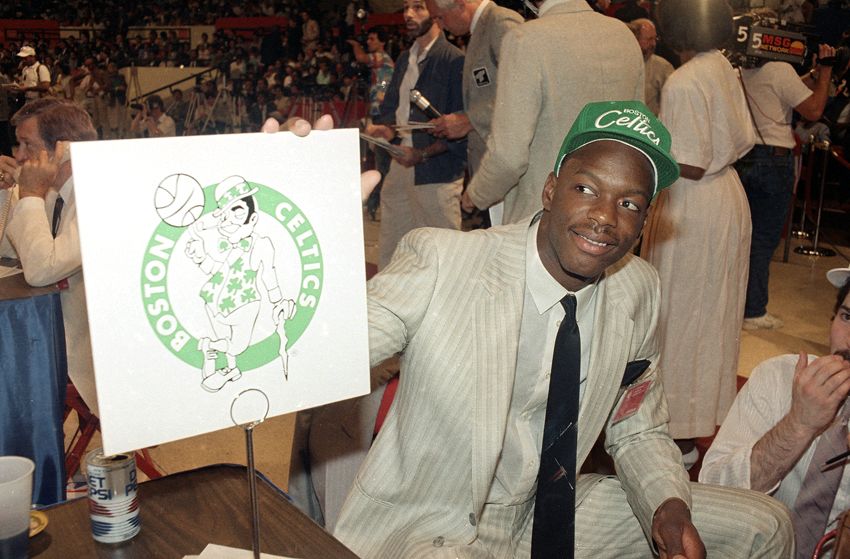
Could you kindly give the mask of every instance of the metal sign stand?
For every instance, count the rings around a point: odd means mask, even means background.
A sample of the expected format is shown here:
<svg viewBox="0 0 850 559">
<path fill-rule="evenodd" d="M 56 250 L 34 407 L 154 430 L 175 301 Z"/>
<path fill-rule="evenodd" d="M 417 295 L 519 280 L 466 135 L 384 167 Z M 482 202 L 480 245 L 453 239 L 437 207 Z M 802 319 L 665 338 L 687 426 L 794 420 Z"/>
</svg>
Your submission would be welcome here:
<svg viewBox="0 0 850 559">
<path fill-rule="evenodd" d="M 254 559 L 260 559 L 260 523 L 253 441 L 253 429 L 266 419 L 270 408 L 268 397 L 259 389 L 248 389 L 241 392 L 236 396 L 231 404 L 231 418 L 235 425 L 242 427 L 245 432 L 248 478 L 250 493 L 251 514 L 252 522 L 252 547 Z M 265 408 L 261 414 L 256 413 L 259 405 Z"/>
<path fill-rule="evenodd" d="M 795 253 L 811 256 L 817 256 L 832 257 L 836 255 L 835 251 L 828 248 L 819 247 L 819 241 L 824 194 L 826 182 L 826 175 L 830 154 L 830 143 L 827 141 L 813 143 L 813 154 L 815 149 L 823 152 L 821 173 L 820 180 L 820 190 L 814 236 L 812 245 L 804 246 L 799 246 L 794 249 Z M 801 221 L 802 225 L 805 221 L 805 213 L 806 209 L 804 205 Z"/>
</svg>

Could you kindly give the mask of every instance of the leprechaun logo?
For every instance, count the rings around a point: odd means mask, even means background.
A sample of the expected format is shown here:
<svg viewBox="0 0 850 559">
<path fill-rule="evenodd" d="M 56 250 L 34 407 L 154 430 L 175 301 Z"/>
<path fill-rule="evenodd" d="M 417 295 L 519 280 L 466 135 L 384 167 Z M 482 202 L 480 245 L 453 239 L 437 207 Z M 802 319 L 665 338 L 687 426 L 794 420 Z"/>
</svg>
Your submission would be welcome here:
<svg viewBox="0 0 850 559">
<path fill-rule="evenodd" d="M 308 219 L 294 203 L 276 190 L 234 175 L 205 188 L 190 175 L 179 173 L 164 178 L 155 190 L 154 207 L 161 221 L 149 241 L 142 264 L 141 288 L 144 311 L 157 337 L 173 355 L 201 371 L 201 388 L 216 393 L 229 382 L 237 381 L 250 370 L 273 363 L 280 368 L 285 381 L 290 377 L 289 351 L 309 325 L 320 299 L 323 282 L 322 250 Z"/>
</svg>

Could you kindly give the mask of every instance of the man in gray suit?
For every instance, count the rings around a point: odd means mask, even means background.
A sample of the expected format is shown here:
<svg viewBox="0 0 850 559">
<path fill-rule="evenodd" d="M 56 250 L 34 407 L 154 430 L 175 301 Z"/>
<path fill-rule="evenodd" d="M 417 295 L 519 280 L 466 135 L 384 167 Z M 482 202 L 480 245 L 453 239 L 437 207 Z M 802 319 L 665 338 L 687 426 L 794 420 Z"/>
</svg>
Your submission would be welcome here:
<svg viewBox="0 0 850 559">
<path fill-rule="evenodd" d="M 656 364 L 659 356 L 656 329 L 659 311 L 659 282 L 653 267 L 629 253 L 642 228 L 652 196 L 678 178 L 678 167 L 670 155 L 670 135 L 644 104 L 635 101 L 591 103 L 582 110 L 564 141 L 540 195 L 543 209 L 531 221 L 467 233 L 438 229 L 419 229 L 404 237 L 390 265 L 368 283 L 370 358 L 374 364 L 402 350 L 400 381 L 393 405 L 340 513 L 335 535 L 361 557 L 480 557 L 497 558 L 554 557 L 540 552 L 535 504 L 553 483 L 541 466 L 542 432 L 550 427 L 548 406 L 550 379 L 561 378 L 563 367 L 552 362 L 561 322 L 578 328 L 581 342 L 570 355 L 574 362 L 571 398 L 579 400 L 574 464 L 582 465 L 602 430 L 618 475 L 612 478 L 594 474 L 563 476 L 575 493 L 566 500 L 570 506 L 542 519 L 555 520 L 555 535 L 572 529 L 567 513 L 575 502 L 575 557 L 649 557 L 655 547 L 663 557 L 729 557 L 788 558 L 794 543 L 786 509 L 776 501 L 754 492 L 690 484 L 667 428 L 668 414 Z M 576 300 L 575 320 L 570 323 L 559 303 L 572 296 Z"/>
<path fill-rule="evenodd" d="M 436 125 L 432 132 L 435 136 L 450 139 L 467 138 L 468 159 L 467 164 L 470 175 L 474 174 L 485 152 L 487 138 L 490 133 L 498 79 L 499 51 L 503 37 L 507 31 L 523 22 L 523 18 L 515 11 L 499 6 L 491 0 L 427 0 L 429 11 L 435 19 L 442 22 L 443 27 L 456 36 L 471 34 L 465 55 L 462 87 L 464 111 L 445 115 L 433 121 Z"/>
<path fill-rule="evenodd" d="M 474 207 L 485 209 L 504 199 L 504 223 L 515 223 L 529 217 L 540 209 L 541 193 L 552 153 L 556 153 L 563 135 L 583 106 L 589 102 L 601 100 L 643 99 L 644 69 L 641 52 L 633 35 L 622 22 L 594 12 L 584 0 L 538 0 L 532 3 L 539 7 L 539 18 L 515 27 L 506 34 L 501 46 L 499 66 L 501 78 L 497 90 L 491 132 L 487 140 L 487 152 L 461 199 L 464 209 L 471 212 Z"/>
</svg>

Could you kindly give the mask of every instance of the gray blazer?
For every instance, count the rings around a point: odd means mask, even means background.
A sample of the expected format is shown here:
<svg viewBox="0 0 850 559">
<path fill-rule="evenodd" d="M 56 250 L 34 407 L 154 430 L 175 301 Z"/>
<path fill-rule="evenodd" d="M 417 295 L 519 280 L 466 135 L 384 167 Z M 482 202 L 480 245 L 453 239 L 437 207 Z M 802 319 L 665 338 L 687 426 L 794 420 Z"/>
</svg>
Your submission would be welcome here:
<svg viewBox="0 0 850 559">
<path fill-rule="evenodd" d="M 487 139 L 487 151 L 467 190 L 472 201 L 481 209 L 505 199 L 504 223 L 513 223 L 529 218 L 542 207 L 541 197 L 545 179 L 554 167 L 554 159 L 567 132 L 583 106 L 592 101 L 637 99 L 644 100 L 644 66 L 640 49 L 634 36 L 621 21 L 594 12 L 584 0 L 548 0 L 544 6 L 551 6 L 540 18 L 515 27 L 506 34 L 501 47 L 499 66 L 500 77 L 492 123 L 492 132 Z"/>
<path fill-rule="evenodd" d="M 403 350 L 401 379 L 393 406 L 345 501 L 334 535 L 363 558 L 416 557 L 437 551 L 434 546 L 466 545 L 473 541 L 502 447 L 513 386 L 525 285 L 526 223 L 468 233 L 437 229 L 419 229 L 409 234 L 400 242 L 391 265 L 368 282 L 370 351 L 372 364 Z M 690 491 L 678 450 L 666 432 L 668 416 L 663 390 L 654 365 L 659 355 L 655 336 L 659 292 L 657 274 L 649 264 L 630 255 L 609 270 L 598 286 L 588 378 L 580 408 L 577 461 L 583 463 L 602 429 L 606 430 L 606 448 L 613 458 L 633 510 L 648 534 L 655 509 L 666 499 L 677 496 L 690 504 Z M 640 378 L 654 381 L 637 415 L 613 425 L 608 420 L 624 390 L 621 386 L 627 363 L 645 358 L 652 363 Z M 590 475 L 579 479 L 577 504 L 591 488 Z"/>
<path fill-rule="evenodd" d="M 516 11 L 501 7 L 490 1 L 483 10 L 469 41 L 465 56 L 462 87 L 464 108 L 473 128 L 467 137 L 468 143 L 468 166 L 471 175 L 477 169 L 486 149 L 486 139 L 491 131 L 491 123 L 495 102 L 498 77 L 499 51 L 503 37 L 508 30 L 522 23 L 523 19 Z"/>
</svg>

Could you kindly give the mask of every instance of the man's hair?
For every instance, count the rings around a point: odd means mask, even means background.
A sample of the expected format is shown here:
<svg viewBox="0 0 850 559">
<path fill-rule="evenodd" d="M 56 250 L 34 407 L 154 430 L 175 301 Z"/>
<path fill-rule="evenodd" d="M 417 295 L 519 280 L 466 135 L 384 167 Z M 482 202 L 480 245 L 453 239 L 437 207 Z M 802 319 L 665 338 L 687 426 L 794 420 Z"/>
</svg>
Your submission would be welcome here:
<svg viewBox="0 0 850 559">
<path fill-rule="evenodd" d="M 369 29 L 367 34 L 375 34 L 377 38 L 381 43 L 386 44 L 389 38 L 388 32 L 385 27 L 381 26 L 377 26 Z"/>
<path fill-rule="evenodd" d="M 644 18 L 639 18 L 627 23 L 627 25 L 631 31 L 632 31 L 636 38 L 639 38 L 641 31 L 646 24 L 654 25 L 651 20 Z"/>
<path fill-rule="evenodd" d="M 39 134 L 46 148 L 54 151 L 57 141 L 88 141 L 97 139 L 97 132 L 88 113 L 79 105 L 70 101 L 56 98 L 41 98 L 27 103 L 14 114 L 10 122 L 14 126 L 18 126 L 25 121 L 31 118 L 37 118 Z"/>
<path fill-rule="evenodd" d="M 438 8 L 443 9 L 448 9 L 452 7 L 456 2 L 456 0 L 434 0 L 434 2 Z M 465 3 L 472 3 L 477 0 L 464 0 Z"/>
<path fill-rule="evenodd" d="M 734 35 L 732 10 L 725 0 L 661 0 L 657 7 L 657 18 L 665 44 L 676 51 L 692 50 L 698 53 L 725 46 L 730 43 Z"/>
<path fill-rule="evenodd" d="M 848 293 L 850 293 L 850 276 L 848 276 L 843 285 L 838 291 L 837 296 L 836 302 L 834 306 L 833 313 L 833 317 L 837 314 L 841 306 L 843 305 Z"/>
<path fill-rule="evenodd" d="M 164 104 L 162 98 L 159 96 L 154 94 L 147 97 L 146 102 L 149 110 L 153 110 L 155 107 L 164 110 Z"/>
</svg>

